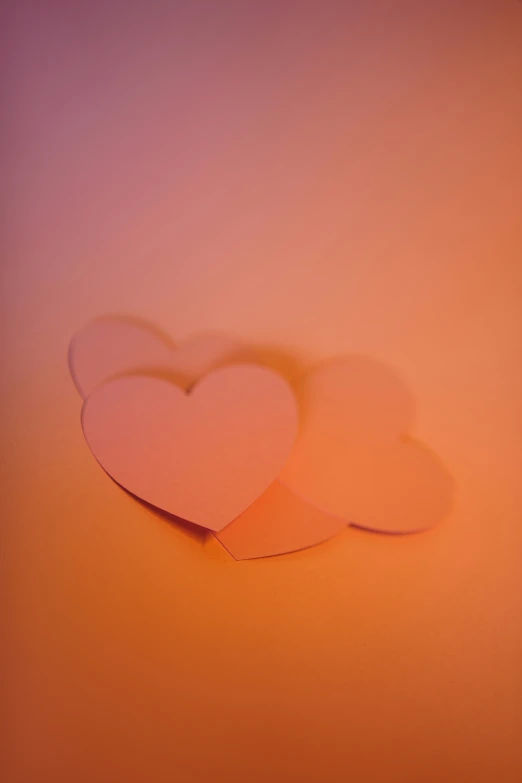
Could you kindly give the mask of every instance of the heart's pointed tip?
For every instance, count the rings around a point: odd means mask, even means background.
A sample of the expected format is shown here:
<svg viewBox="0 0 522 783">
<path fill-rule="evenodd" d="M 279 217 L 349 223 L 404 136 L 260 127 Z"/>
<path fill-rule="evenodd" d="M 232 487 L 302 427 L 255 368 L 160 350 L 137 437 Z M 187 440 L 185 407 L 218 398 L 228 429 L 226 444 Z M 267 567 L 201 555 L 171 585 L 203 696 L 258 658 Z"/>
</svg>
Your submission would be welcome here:
<svg viewBox="0 0 522 783">
<path fill-rule="evenodd" d="M 331 515 L 302 499 L 285 486 L 277 479 L 259 498 L 221 532 L 216 535 L 220 541 L 237 560 L 247 560 L 281 556 L 312 548 L 327 541 L 346 529 L 347 525 L 345 520 Z"/>
</svg>

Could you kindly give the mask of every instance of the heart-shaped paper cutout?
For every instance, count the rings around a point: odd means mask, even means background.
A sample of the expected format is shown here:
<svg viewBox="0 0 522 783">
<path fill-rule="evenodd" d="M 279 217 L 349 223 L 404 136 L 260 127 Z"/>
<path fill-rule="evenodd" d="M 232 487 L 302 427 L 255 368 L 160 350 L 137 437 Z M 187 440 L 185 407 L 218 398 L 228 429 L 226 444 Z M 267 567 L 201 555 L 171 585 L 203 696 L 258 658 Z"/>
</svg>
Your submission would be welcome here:
<svg viewBox="0 0 522 783">
<path fill-rule="evenodd" d="M 95 388 L 83 405 L 82 424 L 87 442 L 97 460 L 112 478 L 132 493 L 155 506 L 183 519 L 218 532 L 237 517 L 261 495 L 277 477 L 289 456 L 297 433 L 298 414 L 295 398 L 288 384 L 272 371 L 252 365 L 238 365 L 214 370 L 202 378 L 188 395 L 173 384 L 153 377 L 128 376 L 109 381 Z"/>
<path fill-rule="evenodd" d="M 80 393 L 84 398 L 99 385 L 108 379 L 124 375 L 145 373 L 157 377 L 167 378 L 182 388 L 188 388 L 205 373 L 218 365 L 254 358 L 263 360 L 256 349 L 245 346 L 230 336 L 219 334 L 198 335 L 177 346 L 151 324 L 126 317 L 111 316 L 93 320 L 71 340 L 69 355 L 71 374 Z M 278 482 L 274 482 L 247 510 L 223 530 L 223 543 L 235 559 L 247 559 L 282 554 L 310 547 L 334 535 L 347 526 L 346 522 L 337 519 L 304 502 Z"/>
<path fill-rule="evenodd" d="M 72 338 L 69 349 L 69 364 L 72 377 L 79 392 L 84 399 L 102 382 L 118 376 L 144 373 L 167 378 L 182 388 L 187 389 L 208 371 L 222 365 L 243 359 L 247 356 L 243 345 L 231 336 L 217 333 L 198 335 L 177 346 L 156 328 L 144 322 L 124 317 L 105 317 L 92 321 Z"/>
<path fill-rule="evenodd" d="M 417 532 L 433 527 L 447 515 L 452 503 L 453 485 L 451 477 L 438 460 L 427 448 L 403 434 L 412 421 L 413 401 L 404 386 L 385 366 L 362 357 L 326 362 L 304 376 L 296 388 L 301 410 L 301 424 L 299 437 L 281 476 L 281 481 L 304 499 L 330 514 L 342 517 L 357 526 L 381 532 L 398 533 Z"/>
</svg>

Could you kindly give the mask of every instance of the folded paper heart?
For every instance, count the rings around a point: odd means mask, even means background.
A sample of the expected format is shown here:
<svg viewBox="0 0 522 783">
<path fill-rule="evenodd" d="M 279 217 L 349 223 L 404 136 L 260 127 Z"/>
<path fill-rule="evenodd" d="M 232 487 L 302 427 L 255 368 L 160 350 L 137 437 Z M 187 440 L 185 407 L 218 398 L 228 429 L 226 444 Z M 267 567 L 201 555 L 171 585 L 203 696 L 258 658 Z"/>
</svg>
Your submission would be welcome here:
<svg viewBox="0 0 522 783">
<path fill-rule="evenodd" d="M 297 433 L 298 413 L 294 395 L 286 382 L 270 370 L 251 365 L 237 365 L 212 371 L 196 384 L 190 394 L 164 380 L 143 376 L 120 377 L 97 386 L 84 403 L 82 414 L 82 426 L 87 443 L 99 463 L 114 480 L 145 501 L 176 516 L 214 531 L 220 531 L 249 507 L 276 479 L 289 456 Z"/>
<path fill-rule="evenodd" d="M 196 384 L 189 399 L 179 389 L 191 389 L 197 379 L 214 368 L 259 359 L 257 351 L 224 334 L 198 335 L 177 347 L 153 327 L 128 318 L 111 317 L 95 320 L 72 339 L 69 354 L 70 371 L 81 395 L 87 398 L 83 418 L 86 437 L 96 457 L 111 476 L 135 495 L 164 510 L 210 529 L 237 560 L 281 554 L 313 546 L 335 535 L 349 524 L 380 532 L 417 532 L 436 525 L 449 512 L 454 482 L 429 449 L 405 435 L 412 423 L 413 402 L 404 385 L 382 364 L 363 357 L 344 357 L 315 367 L 294 384 L 302 416 L 299 437 L 277 480 L 276 458 L 258 485 L 250 475 L 250 465 L 259 465 L 250 448 L 236 450 L 234 435 L 224 451 L 218 445 L 227 427 L 232 433 L 242 425 L 238 416 L 230 426 L 210 428 L 212 446 L 208 463 L 197 454 L 205 451 L 206 434 L 201 418 L 192 426 L 199 394 L 213 373 Z M 235 409 L 238 397 L 231 392 L 214 410 L 218 420 L 231 405 Z M 155 414 L 143 411 L 156 405 L 157 384 L 162 384 L 162 403 Z M 152 381 L 145 394 L 137 388 L 143 381 Z M 250 429 L 245 415 L 245 437 Z M 211 506 L 217 500 L 222 513 Z M 280 377 L 286 393 L 293 394 Z M 264 374 L 271 371 L 250 367 Z M 169 405 L 176 396 L 175 410 Z"/>
<path fill-rule="evenodd" d="M 243 560 L 271 556 L 300 550 L 315 546 L 326 541 L 346 529 L 346 520 L 327 513 L 301 499 L 278 480 L 273 483 L 261 497 L 236 519 L 215 535 L 236 560 Z"/>
<path fill-rule="evenodd" d="M 210 369 L 224 364 L 256 358 L 258 353 L 228 335 L 210 334 L 195 336 L 177 347 L 154 327 L 131 318 L 113 316 L 96 319 L 74 336 L 69 349 L 69 365 L 73 379 L 81 395 L 85 398 L 99 385 L 111 378 L 143 373 L 154 377 L 165 378 L 185 389 Z M 306 503 L 276 480 L 261 496 L 220 533 L 215 534 L 235 559 L 249 559 L 282 554 L 314 546 L 346 528 L 346 522 L 330 515 Z M 137 487 L 129 489 L 136 495 Z"/>
</svg>

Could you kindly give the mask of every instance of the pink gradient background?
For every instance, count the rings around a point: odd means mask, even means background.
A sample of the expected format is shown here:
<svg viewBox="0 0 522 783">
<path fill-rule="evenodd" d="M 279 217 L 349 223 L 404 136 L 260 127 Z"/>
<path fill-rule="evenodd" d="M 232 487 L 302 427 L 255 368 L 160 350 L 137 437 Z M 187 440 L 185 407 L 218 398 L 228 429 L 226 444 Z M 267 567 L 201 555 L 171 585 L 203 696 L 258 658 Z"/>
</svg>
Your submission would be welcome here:
<svg viewBox="0 0 522 783">
<path fill-rule="evenodd" d="M 2 237 L 2 595 L 5 728 L 2 733 L 4 779 L 10 783 L 103 783 L 260 781 L 515 783 L 522 773 L 521 411 L 522 5 L 514 0 L 396 2 L 57 2 L 22 2 L 3 5 Z M 297 366 L 354 351 L 389 363 L 416 399 L 415 435 L 429 444 L 450 468 L 459 490 L 451 517 L 427 535 L 393 538 L 351 530 L 312 550 L 267 560 L 234 564 L 214 539 L 204 543 L 164 522 L 109 482 L 84 444 L 79 420 L 80 400 L 66 369 L 67 346 L 72 334 L 97 315 L 120 312 L 147 318 L 179 340 L 198 332 L 220 330 L 290 355 Z"/>
</svg>

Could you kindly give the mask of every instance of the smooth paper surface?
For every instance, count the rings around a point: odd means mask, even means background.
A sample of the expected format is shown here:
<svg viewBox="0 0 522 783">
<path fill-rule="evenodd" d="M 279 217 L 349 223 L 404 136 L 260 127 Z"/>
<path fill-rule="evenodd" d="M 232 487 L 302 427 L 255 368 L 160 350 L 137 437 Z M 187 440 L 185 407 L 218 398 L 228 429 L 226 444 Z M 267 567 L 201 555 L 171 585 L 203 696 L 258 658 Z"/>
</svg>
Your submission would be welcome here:
<svg viewBox="0 0 522 783">
<path fill-rule="evenodd" d="M 2 147 L 2 353 L 0 481 L 1 697 L 7 726 L 0 736 L 0 779 L 7 783 L 519 783 L 522 779 L 522 405 L 522 223 L 522 146 L 521 141 L 522 3 L 517 0 L 306 0 L 147 2 L 143 0 L 23 0 L 0 4 Z M 410 391 L 414 418 L 399 428 L 428 445 L 449 468 L 457 488 L 450 514 L 427 534 L 391 536 L 349 528 L 322 545 L 280 557 L 234 562 L 212 535 L 199 537 L 155 514 L 107 478 L 86 445 L 79 422 L 80 400 L 64 360 L 72 334 L 105 312 L 138 315 L 158 325 L 177 342 L 200 331 L 219 331 L 281 353 L 285 377 L 334 356 L 357 352 L 387 363 Z"/>
<path fill-rule="evenodd" d="M 113 479 L 137 496 L 157 507 L 190 522 L 218 531 L 234 519 L 259 497 L 276 478 L 288 457 L 296 436 L 298 415 L 294 395 L 285 381 L 274 372 L 251 365 L 218 369 L 206 375 L 188 395 L 168 381 L 139 376 L 119 378 L 101 385 L 85 401 L 82 413 L 82 425 L 87 442 L 97 460 Z"/>
<path fill-rule="evenodd" d="M 283 554 L 314 546 L 327 540 L 347 528 L 346 521 L 328 514 L 303 500 L 276 480 L 257 501 L 248 508 L 236 519 L 215 535 L 235 559 L 243 560 Z"/>
<path fill-rule="evenodd" d="M 303 498 L 328 513 L 340 516 L 355 525 L 377 531 L 392 533 L 418 532 L 432 527 L 445 518 L 451 507 L 454 481 L 437 457 L 425 446 L 408 437 L 406 428 L 412 425 L 414 411 L 412 399 L 404 384 L 386 365 L 361 357 L 350 358 L 341 358 L 324 363 L 304 375 L 296 387 L 302 415 L 299 439 L 281 476 L 284 483 Z"/>
</svg>

